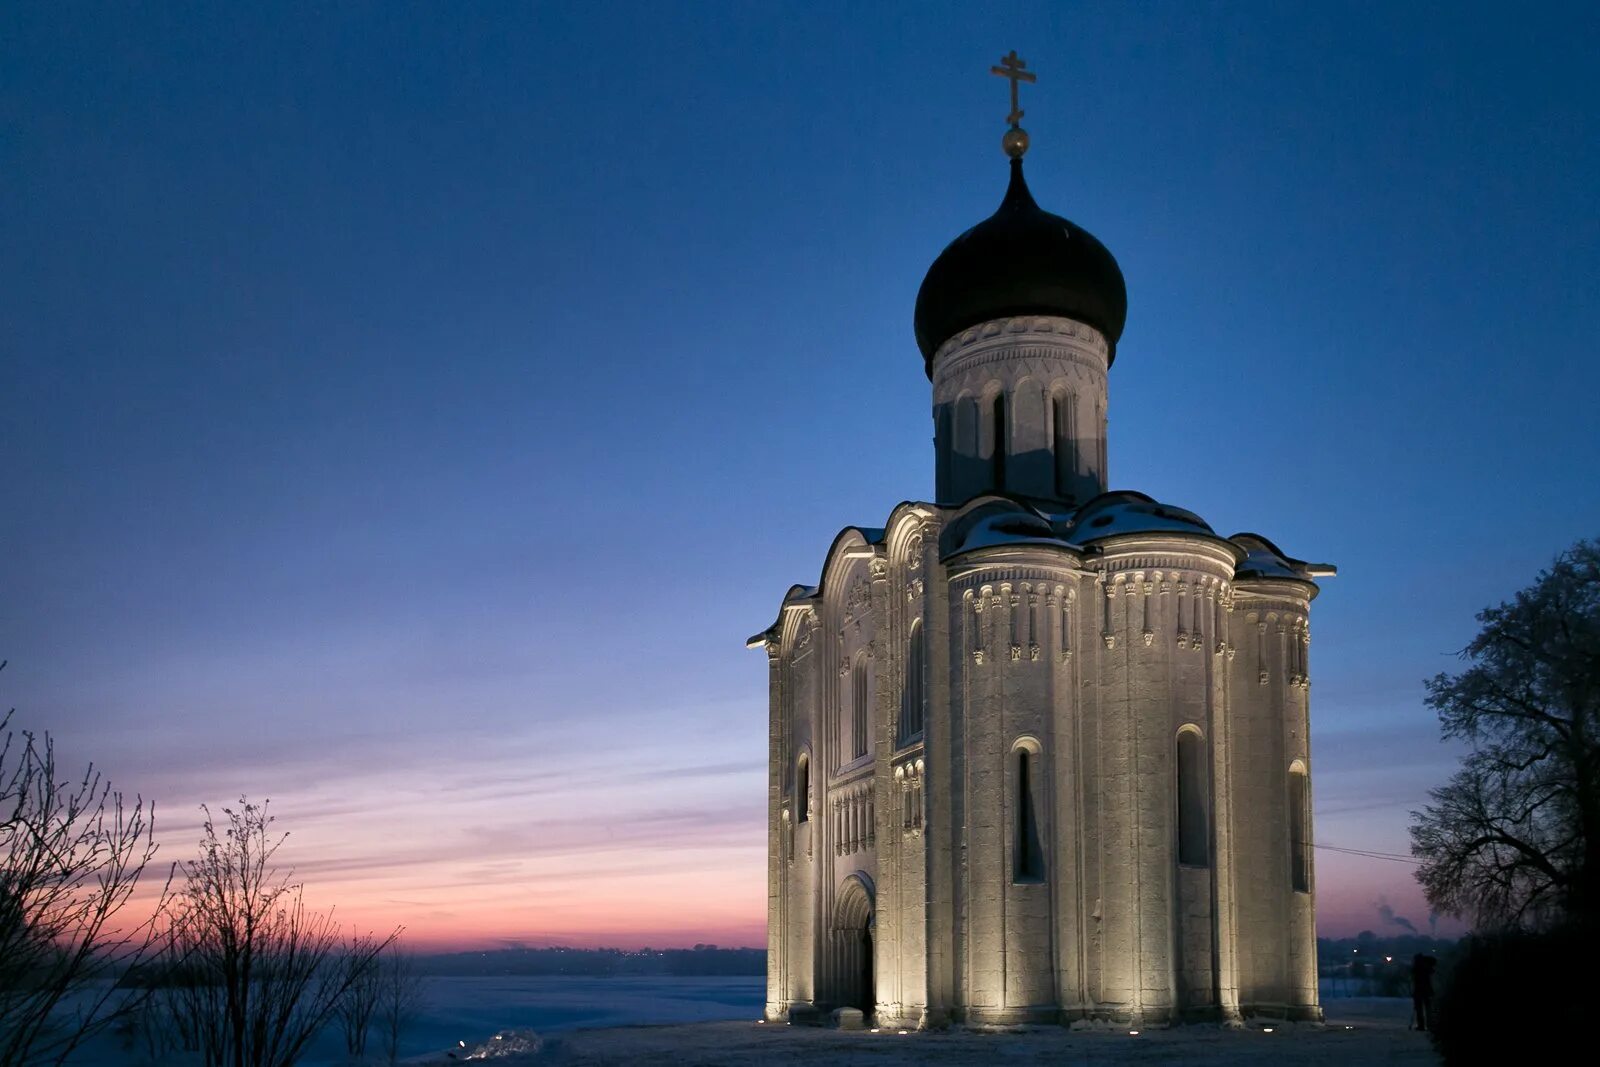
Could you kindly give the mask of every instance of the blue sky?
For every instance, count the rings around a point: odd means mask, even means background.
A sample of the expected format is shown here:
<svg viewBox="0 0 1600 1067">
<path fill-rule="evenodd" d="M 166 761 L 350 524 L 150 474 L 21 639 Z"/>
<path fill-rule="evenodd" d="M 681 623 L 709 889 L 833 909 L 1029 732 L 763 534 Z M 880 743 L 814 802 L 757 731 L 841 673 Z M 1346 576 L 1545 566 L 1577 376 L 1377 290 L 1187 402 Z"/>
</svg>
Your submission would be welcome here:
<svg viewBox="0 0 1600 1067">
<path fill-rule="evenodd" d="M 1474 633 L 1473 611 L 1526 583 L 1565 544 L 1600 533 L 1596 427 L 1600 155 L 1591 6 L 1088 4 L 708 4 L 208 6 L 11 5 L 0 16 L 0 561 L 0 697 L 78 756 L 161 802 L 180 855 L 199 802 L 270 793 L 325 894 L 444 942 L 477 939 L 752 941 L 761 937 L 765 662 L 742 649 L 791 581 L 813 581 L 834 532 L 932 490 L 928 387 L 910 331 L 916 286 L 942 245 L 999 203 L 1006 86 L 986 69 L 1015 46 L 1041 79 L 1023 90 L 1033 194 L 1104 240 L 1127 275 L 1131 312 L 1111 380 L 1110 479 L 1341 567 L 1313 613 L 1313 738 L 1320 842 L 1403 853 L 1406 812 L 1452 768 L 1420 689 Z M 1379 898 L 1421 921 L 1407 865 L 1319 856 L 1324 932 L 1377 927 Z"/>
</svg>

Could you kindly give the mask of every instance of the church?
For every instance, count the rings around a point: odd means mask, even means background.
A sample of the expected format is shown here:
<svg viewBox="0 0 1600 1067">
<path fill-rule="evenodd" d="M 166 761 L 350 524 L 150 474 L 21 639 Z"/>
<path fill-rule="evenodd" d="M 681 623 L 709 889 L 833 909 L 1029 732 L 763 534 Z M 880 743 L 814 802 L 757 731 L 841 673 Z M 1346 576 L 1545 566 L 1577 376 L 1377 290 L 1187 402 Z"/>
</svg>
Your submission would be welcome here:
<svg viewBox="0 0 1600 1067">
<path fill-rule="evenodd" d="M 1260 1016 L 1320 1021 L 1314 917 L 1308 657 L 1310 604 L 1334 568 L 1294 558 L 1253 532 L 1223 537 L 1194 512 L 1108 485 L 1106 435 L 1109 383 L 1128 309 L 1123 275 L 1113 254 L 1085 229 L 1038 206 L 1025 180 L 1017 84 L 1034 80 L 1014 51 L 994 71 L 1011 79 L 1012 109 L 1002 142 L 1011 173 L 998 211 L 951 241 L 928 270 L 915 304 L 915 336 L 931 386 L 936 499 L 896 505 L 881 526 L 847 526 L 826 550 L 817 584 L 790 587 L 771 626 L 749 641 L 767 651 L 769 671 L 768 1021 L 839 1020 L 900 1028 L 1110 1020 L 1139 1026 Z M 1175 421 L 1172 448 L 1190 448 Z"/>
</svg>

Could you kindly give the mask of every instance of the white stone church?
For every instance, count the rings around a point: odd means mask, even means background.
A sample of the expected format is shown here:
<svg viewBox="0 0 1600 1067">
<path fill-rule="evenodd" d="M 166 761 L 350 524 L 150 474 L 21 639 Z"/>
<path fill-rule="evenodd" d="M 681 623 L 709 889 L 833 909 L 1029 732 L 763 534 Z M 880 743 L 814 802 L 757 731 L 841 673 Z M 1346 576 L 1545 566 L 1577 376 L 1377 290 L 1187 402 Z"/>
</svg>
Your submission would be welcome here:
<svg viewBox="0 0 1600 1067">
<path fill-rule="evenodd" d="M 1259 534 L 1221 536 L 1196 514 L 1129 490 L 1107 491 L 1107 386 L 1127 312 L 1124 279 L 1112 254 L 1086 230 L 1037 206 L 1023 178 L 1024 135 L 1013 105 L 1009 186 L 997 212 L 953 240 L 928 270 L 915 306 L 915 333 L 932 384 L 936 501 L 899 503 L 881 527 L 845 527 L 827 551 L 817 585 L 791 587 L 772 626 L 750 640 L 769 654 L 770 728 L 767 1019 L 798 1020 L 853 1006 L 885 1027 L 1113 1019 L 1145 1025 L 1261 1014 L 1319 1020 L 1308 720 L 1308 610 L 1330 568 L 1292 558 Z M 1175 423 L 1172 447 L 1189 447 Z"/>
</svg>

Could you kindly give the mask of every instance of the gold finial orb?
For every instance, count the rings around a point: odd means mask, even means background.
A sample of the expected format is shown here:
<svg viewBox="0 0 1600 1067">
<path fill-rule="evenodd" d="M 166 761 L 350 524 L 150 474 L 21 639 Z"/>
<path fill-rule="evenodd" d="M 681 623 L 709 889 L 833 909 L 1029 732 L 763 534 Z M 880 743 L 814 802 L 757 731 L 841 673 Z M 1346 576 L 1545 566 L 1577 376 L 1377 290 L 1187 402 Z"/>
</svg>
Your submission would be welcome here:
<svg viewBox="0 0 1600 1067">
<path fill-rule="evenodd" d="M 1002 149 L 1008 157 L 1014 159 L 1020 159 L 1025 153 L 1029 146 L 1029 137 L 1026 131 L 1019 127 L 1012 127 L 1005 132 L 1002 139 Z"/>
</svg>

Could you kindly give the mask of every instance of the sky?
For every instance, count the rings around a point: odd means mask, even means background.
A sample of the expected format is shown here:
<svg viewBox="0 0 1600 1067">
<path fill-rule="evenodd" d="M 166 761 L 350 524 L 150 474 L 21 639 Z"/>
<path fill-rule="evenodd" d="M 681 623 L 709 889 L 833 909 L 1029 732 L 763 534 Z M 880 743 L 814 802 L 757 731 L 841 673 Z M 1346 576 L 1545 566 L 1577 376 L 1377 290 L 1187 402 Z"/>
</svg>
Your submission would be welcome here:
<svg viewBox="0 0 1600 1067">
<path fill-rule="evenodd" d="M 1131 310 L 1110 381 L 1110 481 L 1199 512 L 1220 531 L 1259 530 L 1295 555 L 1340 566 L 1313 609 L 1312 762 L 1318 844 L 1404 855 L 1407 818 L 1460 755 L 1439 741 L 1421 679 L 1457 666 L 1478 610 L 1511 594 L 1576 538 L 1600 535 L 1597 336 L 1600 332 L 1600 87 L 1591 70 L 1600 17 L 1592 5 L 1156 3 L 1022 4 L 6 5 L 0 15 L 0 640 L 0 707 L 157 805 L 165 861 L 192 855 L 202 805 L 269 797 L 310 898 L 363 927 L 402 923 L 417 946 L 762 944 L 764 936 L 766 657 L 743 649 L 792 582 L 814 582 L 833 534 L 932 492 L 930 392 L 910 326 L 917 285 L 940 248 L 1000 202 L 1007 89 L 987 68 L 1015 47 L 1040 79 L 1022 90 L 1034 197 L 1099 236 L 1123 267 Z M 1427 929 L 1410 863 L 1317 853 L 1320 933 L 1401 932 L 1381 908 Z"/>
</svg>

